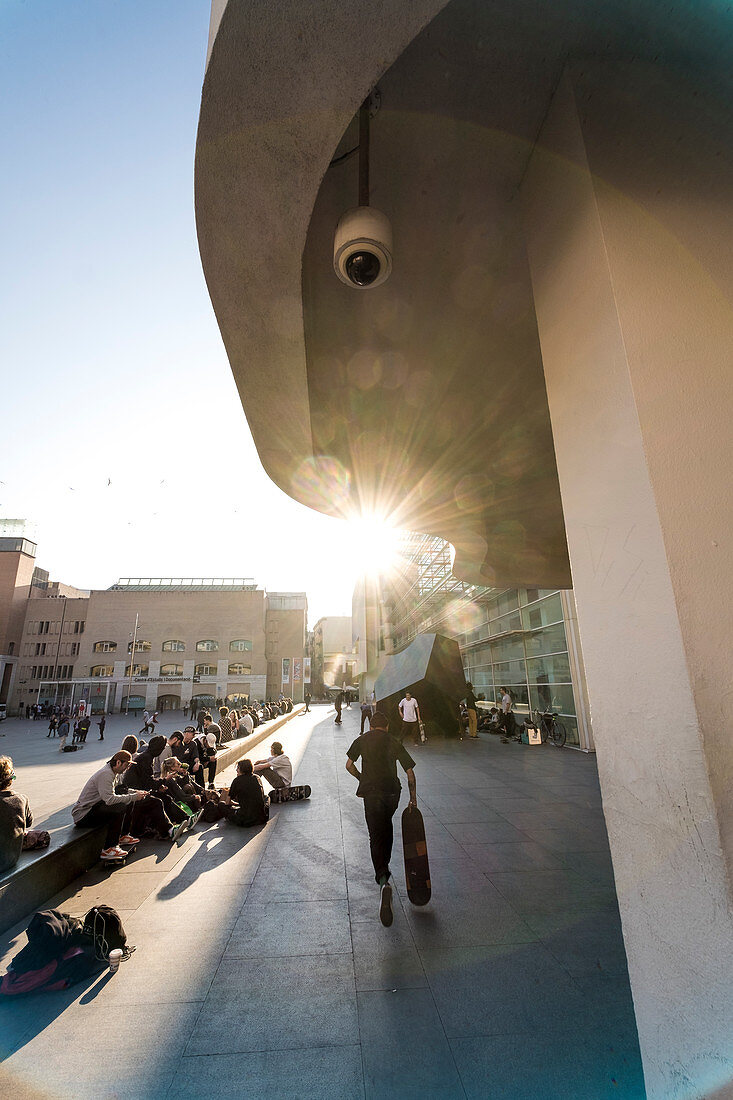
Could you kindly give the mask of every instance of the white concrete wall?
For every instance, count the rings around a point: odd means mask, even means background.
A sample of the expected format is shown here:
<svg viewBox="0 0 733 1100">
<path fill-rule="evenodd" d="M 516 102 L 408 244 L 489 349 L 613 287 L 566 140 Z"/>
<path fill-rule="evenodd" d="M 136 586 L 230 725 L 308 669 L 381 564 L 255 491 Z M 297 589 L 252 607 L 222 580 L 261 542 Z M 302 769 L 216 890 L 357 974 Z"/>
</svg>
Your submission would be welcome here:
<svg viewBox="0 0 733 1100">
<path fill-rule="evenodd" d="M 637 210 L 636 232 L 625 213 L 629 199 L 593 174 L 587 150 L 588 127 L 595 147 L 623 138 L 614 128 L 614 98 L 626 96 L 626 85 L 594 73 L 592 97 L 581 90 L 591 66 L 574 82 L 566 74 L 549 112 L 523 187 L 529 254 L 601 782 L 649 1097 L 730 1096 L 733 1067 L 730 1016 L 733 991 L 733 928 L 728 871 L 724 857 L 715 787 L 709 771 L 717 756 L 708 754 L 686 648 L 684 601 L 696 601 L 726 576 L 711 564 L 709 551 L 699 557 L 700 578 L 689 572 L 674 584 L 668 557 L 669 514 L 660 508 L 651 479 L 661 461 L 660 441 L 690 429 L 707 436 L 708 418 L 691 423 L 672 414 L 664 383 L 670 356 L 664 328 L 674 319 L 659 307 L 659 285 L 678 286 L 685 259 L 663 248 L 649 257 L 641 230 L 648 216 Z M 645 164 L 651 182 L 648 144 L 651 118 L 635 118 L 634 139 L 624 146 L 630 170 Z M 633 385 L 639 378 L 667 411 L 655 433 L 641 423 Z M 699 482 L 679 476 L 670 493 L 681 525 L 695 513 Z M 625 255 L 642 252 L 646 283 L 619 260 L 612 245 L 622 227 L 626 234 Z M 680 377 L 689 393 L 708 389 L 708 380 L 693 353 Z M 696 474 L 719 482 L 716 450 L 699 448 Z M 716 651 L 729 649 L 730 634 L 708 637 L 712 672 L 721 668 Z M 696 342 L 689 315 L 678 326 L 690 352 Z M 637 86 L 627 99 L 638 107 L 655 94 Z M 708 222 L 714 211 L 701 212 L 696 194 L 686 196 Z M 723 448 L 727 453 L 732 430 L 725 424 Z"/>
</svg>

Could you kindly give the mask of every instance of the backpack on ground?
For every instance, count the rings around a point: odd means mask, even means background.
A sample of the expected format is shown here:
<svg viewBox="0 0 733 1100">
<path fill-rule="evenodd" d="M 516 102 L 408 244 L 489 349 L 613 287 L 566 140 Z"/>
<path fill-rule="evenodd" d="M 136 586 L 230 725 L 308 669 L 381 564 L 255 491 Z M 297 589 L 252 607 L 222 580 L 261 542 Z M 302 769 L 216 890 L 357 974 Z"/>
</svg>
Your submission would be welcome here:
<svg viewBox="0 0 733 1100">
<path fill-rule="evenodd" d="M 93 943 L 84 932 L 81 921 L 57 910 L 38 911 L 31 920 L 27 930 L 28 943 L 9 964 L 8 971 L 0 980 L 0 996 L 10 996 L 34 992 L 64 990 L 99 973 L 104 965 L 96 956 Z"/>
<path fill-rule="evenodd" d="M 122 959 L 127 960 L 135 947 L 128 947 L 126 934 L 120 916 L 114 908 L 104 905 L 98 905 L 89 910 L 83 921 L 83 932 L 91 940 L 96 958 L 100 961 L 106 962 L 112 949 L 120 949 L 123 953 Z"/>
</svg>

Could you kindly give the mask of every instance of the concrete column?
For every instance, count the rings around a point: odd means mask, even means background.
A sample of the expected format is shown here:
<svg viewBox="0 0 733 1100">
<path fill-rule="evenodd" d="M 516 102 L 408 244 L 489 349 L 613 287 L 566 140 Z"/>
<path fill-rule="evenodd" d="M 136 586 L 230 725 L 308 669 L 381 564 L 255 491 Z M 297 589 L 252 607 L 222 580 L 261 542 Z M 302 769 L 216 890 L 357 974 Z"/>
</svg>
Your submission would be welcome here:
<svg viewBox="0 0 733 1100">
<path fill-rule="evenodd" d="M 590 753 L 594 748 L 587 685 L 577 618 L 577 610 L 573 590 L 560 590 L 566 636 L 571 677 L 576 710 L 580 748 Z"/>
<path fill-rule="evenodd" d="M 729 1096 L 733 1087 L 733 929 L 730 868 L 733 861 L 733 754 L 730 737 L 733 688 L 729 653 L 733 627 L 730 471 L 733 467 L 733 312 L 731 122 L 701 88 L 685 90 L 655 69 L 588 64 L 567 71 L 554 98 L 522 186 L 527 242 L 599 768 L 648 1092 L 651 1098 Z"/>
</svg>

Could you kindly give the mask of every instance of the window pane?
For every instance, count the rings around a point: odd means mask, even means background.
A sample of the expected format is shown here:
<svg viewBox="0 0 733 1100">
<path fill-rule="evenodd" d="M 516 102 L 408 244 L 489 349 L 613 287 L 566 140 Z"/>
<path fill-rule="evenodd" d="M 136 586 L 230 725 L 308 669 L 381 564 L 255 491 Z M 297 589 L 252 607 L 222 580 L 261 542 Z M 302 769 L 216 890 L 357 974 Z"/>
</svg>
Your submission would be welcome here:
<svg viewBox="0 0 733 1100">
<path fill-rule="evenodd" d="M 524 645 L 523 638 L 514 636 L 506 638 L 492 643 L 491 648 L 492 657 L 494 662 L 513 661 L 524 659 Z"/>
<path fill-rule="evenodd" d="M 564 623 L 560 623 L 535 632 L 526 636 L 525 641 L 527 656 L 537 656 L 547 653 L 567 651 Z"/>
<path fill-rule="evenodd" d="M 541 684 L 531 686 L 531 700 L 533 709 L 556 711 L 561 714 L 568 715 L 575 715 L 575 707 L 573 690 L 570 685 Z"/>
<path fill-rule="evenodd" d="M 552 682 L 556 683 L 571 682 L 569 659 L 567 654 L 556 654 L 551 656 L 527 659 L 527 667 L 530 684 Z"/>
<path fill-rule="evenodd" d="M 494 620 L 490 625 L 490 632 L 492 636 L 514 630 L 518 630 L 522 629 L 521 614 L 517 611 Z"/>
<path fill-rule="evenodd" d="M 503 686 L 526 685 L 526 679 L 524 661 L 514 661 L 508 662 L 498 663 L 494 665 L 494 676 L 496 681 L 499 686 Z"/>
<path fill-rule="evenodd" d="M 523 624 L 526 629 L 533 629 L 545 626 L 552 623 L 557 623 L 563 621 L 562 605 L 560 595 L 556 594 L 522 610 L 522 616 Z"/>
<path fill-rule="evenodd" d="M 218 650 L 219 646 L 217 641 L 210 639 L 204 639 L 206 640 L 201 640 L 196 643 L 196 650 L 199 652 L 212 652 Z"/>
</svg>

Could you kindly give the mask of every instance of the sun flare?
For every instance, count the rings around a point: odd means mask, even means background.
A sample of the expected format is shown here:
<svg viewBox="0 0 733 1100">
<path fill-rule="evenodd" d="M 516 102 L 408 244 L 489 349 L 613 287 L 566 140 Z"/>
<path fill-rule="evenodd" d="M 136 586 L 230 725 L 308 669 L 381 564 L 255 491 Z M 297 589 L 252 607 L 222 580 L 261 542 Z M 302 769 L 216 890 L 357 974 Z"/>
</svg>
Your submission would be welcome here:
<svg viewBox="0 0 733 1100">
<path fill-rule="evenodd" d="M 363 515 L 348 521 L 349 536 L 352 558 L 352 564 L 359 575 L 365 574 L 372 576 L 391 572 L 397 565 L 399 554 L 401 530 L 392 526 L 384 517 L 374 515 Z"/>
</svg>

